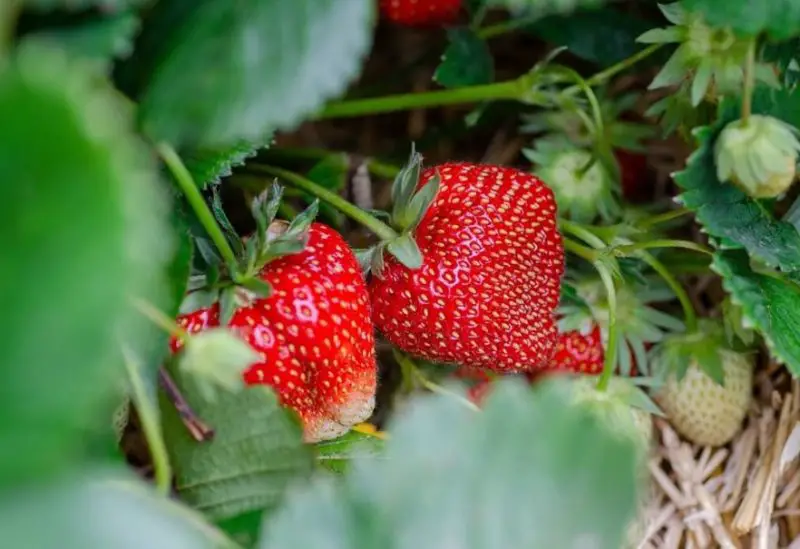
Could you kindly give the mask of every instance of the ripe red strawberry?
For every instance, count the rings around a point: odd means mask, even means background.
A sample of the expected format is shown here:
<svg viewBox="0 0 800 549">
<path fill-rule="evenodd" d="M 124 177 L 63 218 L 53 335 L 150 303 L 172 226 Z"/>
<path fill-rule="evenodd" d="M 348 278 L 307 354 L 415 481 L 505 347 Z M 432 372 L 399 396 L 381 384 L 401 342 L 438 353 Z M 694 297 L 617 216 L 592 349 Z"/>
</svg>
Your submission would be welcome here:
<svg viewBox="0 0 800 549">
<path fill-rule="evenodd" d="M 604 351 L 601 339 L 601 330 L 596 324 L 589 333 L 585 334 L 578 330 L 569 331 L 559 334 L 556 344 L 556 350 L 551 363 L 553 370 L 592 375 L 597 375 L 603 372 Z"/>
<path fill-rule="evenodd" d="M 370 282 L 374 323 L 391 343 L 409 353 L 436 362 L 452 363 L 502 372 L 519 372 L 544 368 L 553 355 L 557 334 L 554 312 L 558 304 L 564 265 L 564 253 L 561 237 L 556 226 L 556 205 L 552 191 L 537 177 L 513 168 L 465 163 L 448 163 L 423 171 L 415 185 L 420 190 L 438 178 L 439 187 L 429 206 L 410 230 L 421 254 L 421 267 L 412 269 L 386 253 L 385 262 Z"/>
<path fill-rule="evenodd" d="M 348 431 L 350 427 L 368 419 L 373 410 L 377 374 L 373 330 L 370 320 L 368 292 L 355 256 L 339 234 L 325 225 L 312 223 L 309 230 L 307 245 L 303 251 L 274 259 L 263 267 L 259 276 L 273 288 L 270 296 L 256 299 L 235 311 L 228 324 L 254 349 L 261 354 L 262 360 L 251 365 L 243 375 L 247 385 L 264 384 L 274 388 L 282 404 L 295 410 L 303 420 L 306 442 L 313 442 L 337 437 Z M 179 316 L 178 321 L 191 334 L 219 325 L 219 302 L 210 307 Z M 173 339 L 170 347 L 176 352 L 182 345 Z"/>
<path fill-rule="evenodd" d="M 380 0 L 380 11 L 387 20 L 397 24 L 409 26 L 440 26 L 455 22 L 458 18 L 461 8 L 462 0 Z"/>
</svg>

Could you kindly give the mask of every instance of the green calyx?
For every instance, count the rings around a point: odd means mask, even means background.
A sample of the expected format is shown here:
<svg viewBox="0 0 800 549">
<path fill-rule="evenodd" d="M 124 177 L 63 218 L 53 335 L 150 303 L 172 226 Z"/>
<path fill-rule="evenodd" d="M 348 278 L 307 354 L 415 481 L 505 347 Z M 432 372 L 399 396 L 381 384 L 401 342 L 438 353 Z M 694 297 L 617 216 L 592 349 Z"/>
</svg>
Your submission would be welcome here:
<svg viewBox="0 0 800 549">
<path fill-rule="evenodd" d="M 603 220 L 610 221 L 620 213 L 618 198 L 619 188 L 607 169 L 590 151 L 571 145 L 567 140 L 554 138 L 539 140 L 535 149 L 525 149 L 523 153 L 535 166 L 533 173 L 543 180 L 554 192 L 558 208 L 562 214 L 579 223 L 590 223 L 600 216 Z"/>
<path fill-rule="evenodd" d="M 398 232 L 397 236 L 389 240 L 385 240 L 369 248 L 355 251 L 364 272 L 372 271 L 375 276 L 381 277 L 385 263 L 383 253 L 388 252 L 403 265 L 412 270 L 420 269 L 423 262 L 422 254 L 414 238 L 414 232 L 430 207 L 439 191 L 441 180 L 438 173 L 432 177 L 421 187 L 419 186 L 422 169 L 422 157 L 412 146 L 409 161 L 400 171 L 394 180 L 392 187 L 392 211 L 388 219 L 390 226 Z"/>
<path fill-rule="evenodd" d="M 786 192 L 795 180 L 797 159 L 800 146 L 797 136 L 797 130 L 788 124 L 774 117 L 762 115 L 751 115 L 728 124 L 721 132 L 715 144 L 715 158 L 717 170 L 717 176 L 720 181 L 730 181 L 755 198 L 774 198 Z"/>
<path fill-rule="evenodd" d="M 222 325 L 227 325 L 237 309 L 250 304 L 255 300 L 270 296 L 273 288 L 259 276 L 267 264 L 281 257 L 302 252 L 308 243 L 309 230 L 317 215 L 319 204 L 317 199 L 290 222 L 275 219 L 283 194 L 283 188 L 275 182 L 269 188 L 254 198 L 251 205 L 251 214 L 256 223 L 256 233 L 244 238 L 240 237 L 225 214 L 218 194 L 215 189 L 212 207 L 215 217 L 236 255 L 237 263 L 232 270 L 216 253 L 213 247 L 202 239 L 198 239 L 198 248 L 205 267 L 192 275 L 186 297 L 181 305 L 180 313 L 184 314 L 210 306 L 219 300 L 220 306 L 220 321 Z"/>
<path fill-rule="evenodd" d="M 650 44 L 667 43 L 677 43 L 678 47 L 650 85 L 651 89 L 677 85 L 688 79 L 692 82 L 690 87 L 681 89 L 689 92 L 692 106 L 698 106 L 707 95 L 725 95 L 737 92 L 741 88 L 744 78 L 743 68 L 752 41 L 735 35 L 731 29 L 712 27 L 705 23 L 700 14 L 687 12 L 678 2 L 666 5 L 658 5 L 672 26 L 650 30 L 638 37 L 637 41 Z M 768 84 L 777 86 L 777 79 L 767 64 L 757 63 L 755 69 L 756 78 Z"/>
<path fill-rule="evenodd" d="M 626 376 L 631 374 L 634 362 L 641 375 L 649 375 L 649 364 L 647 346 L 657 344 L 672 333 L 682 333 L 685 329 L 684 322 L 650 305 L 673 300 L 674 296 L 670 289 L 663 286 L 654 279 L 647 279 L 646 284 L 627 283 L 618 287 L 616 297 L 616 324 L 618 332 L 616 359 L 620 373 Z M 602 281 L 593 276 L 570 282 L 576 292 L 576 299 L 566 300 L 560 304 L 557 313 L 559 317 L 558 326 L 560 333 L 577 330 L 587 333 L 595 325 L 599 327 L 603 344 L 607 346 L 609 326 L 609 305 Z"/>
<path fill-rule="evenodd" d="M 697 331 L 680 334 L 673 334 L 663 340 L 651 353 L 655 367 L 655 373 L 660 381 L 665 381 L 671 376 L 675 376 L 677 383 L 683 380 L 690 366 L 694 365 L 715 382 L 724 387 L 725 382 L 724 363 L 726 353 L 733 353 L 740 354 L 728 345 L 724 325 L 719 319 L 704 318 L 700 320 Z"/>
</svg>

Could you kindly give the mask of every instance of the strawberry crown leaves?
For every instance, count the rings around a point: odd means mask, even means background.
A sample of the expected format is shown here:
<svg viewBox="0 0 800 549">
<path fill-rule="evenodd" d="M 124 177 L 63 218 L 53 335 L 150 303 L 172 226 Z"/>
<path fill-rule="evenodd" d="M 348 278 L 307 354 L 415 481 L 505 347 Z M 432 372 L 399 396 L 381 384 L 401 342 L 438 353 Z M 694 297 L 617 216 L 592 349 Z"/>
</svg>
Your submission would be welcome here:
<svg viewBox="0 0 800 549">
<path fill-rule="evenodd" d="M 726 344 L 725 328 L 719 319 L 705 318 L 701 319 L 697 330 L 691 333 L 677 334 L 672 334 L 664 339 L 655 347 L 651 351 L 652 362 L 657 365 L 656 375 L 663 381 L 674 375 L 678 383 L 684 378 L 690 366 L 695 365 L 712 380 L 724 387 L 725 379 L 723 364 L 723 352 L 736 352 Z"/>
</svg>

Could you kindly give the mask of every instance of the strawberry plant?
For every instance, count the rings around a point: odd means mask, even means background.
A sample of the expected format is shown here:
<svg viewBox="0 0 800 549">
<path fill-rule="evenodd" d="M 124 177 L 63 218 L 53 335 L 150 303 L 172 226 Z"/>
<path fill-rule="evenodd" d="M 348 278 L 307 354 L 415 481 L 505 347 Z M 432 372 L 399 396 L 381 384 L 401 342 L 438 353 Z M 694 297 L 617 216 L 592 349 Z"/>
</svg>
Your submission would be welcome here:
<svg viewBox="0 0 800 549">
<path fill-rule="evenodd" d="M 800 353 L 800 195 L 796 186 L 800 124 L 800 10 L 790 1 L 734 3 L 709 0 L 638 2 L 500 0 L 7 0 L 0 4 L 0 111 L 1 241 L 0 533 L 6 546 L 36 549 L 157 547 L 170 548 L 473 547 L 478 549 L 654 546 L 659 527 L 648 516 L 654 486 L 680 468 L 656 471 L 660 444 L 736 448 L 761 398 L 796 400 Z M 781 546 L 796 546 L 792 528 L 773 527 Z M 783 469 L 770 480 L 771 494 L 781 493 Z"/>
</svg>

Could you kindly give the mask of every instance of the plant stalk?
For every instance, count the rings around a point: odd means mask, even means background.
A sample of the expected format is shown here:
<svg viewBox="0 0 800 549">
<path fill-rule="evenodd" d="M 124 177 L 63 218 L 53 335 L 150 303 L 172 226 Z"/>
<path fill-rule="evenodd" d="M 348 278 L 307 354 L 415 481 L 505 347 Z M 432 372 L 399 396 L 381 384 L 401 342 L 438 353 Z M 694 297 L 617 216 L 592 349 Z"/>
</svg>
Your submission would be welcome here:
<svg viewBox="0 0 800 549">
<path fill-rule="evenodd" d="M 180 189 L 186 197 L 193 210 L 225 261 L 233 278 L 236 279 L 238 272 L 238 263 L 234 252 L 194 181 L 192 176 L 175 150 L 168 143 L 162 143 L 157 146 L 158 152 L 171 172 Z"/>
<path fill-rule="evenodd" d="M 640 255 L 641 259 L 646 263 L 658 274 L 662 277 L 662 278 L 672 290 L 681 305 L 684 315 L 684 321 L 688 332 L 691 333 L 697 330 L 697 322 L 696 313 L 692 304 L 691 300 L 682 286 L 666 266 L 649 253 L 641 250 Z"/>
<path fill-rule="evenodd" d="M 595 267 L 604 285 L 607 294 L 608 304 L 608 321 L 606 346 L 604 354 L 604 364 L 603 371 L 597 383 L 597 388 L 600 392 L 606 390 L 615 369 L 617 357 L 617 341 L 619 336 L 617 322 L 617 310 L 616 289 L 612 276 L 603 264 L 596 263 Z"/>
<path fill-rule="evenodd" d="M 755 36 L 749 43 L 745 62 L 744 71 L 743 96 L 741 110 L 741 118 L 743 125 L 747 125 L 752 109 L 752 99 L 755 81 L 755 52 L 757 39 Z"/>
<path fill-rule="evenodd" d="M 162 430 L 159 422 L 157 405 L 148 396 L 136 360 L 127 349 L 123 349 L 123 357 L 132 393 L 131 397 L 138 414 L 153 463 L 156 489 L 164 496 L 169 496 L 171 489 L 172 471 Z"/>
</svg>

